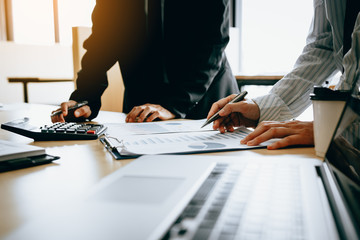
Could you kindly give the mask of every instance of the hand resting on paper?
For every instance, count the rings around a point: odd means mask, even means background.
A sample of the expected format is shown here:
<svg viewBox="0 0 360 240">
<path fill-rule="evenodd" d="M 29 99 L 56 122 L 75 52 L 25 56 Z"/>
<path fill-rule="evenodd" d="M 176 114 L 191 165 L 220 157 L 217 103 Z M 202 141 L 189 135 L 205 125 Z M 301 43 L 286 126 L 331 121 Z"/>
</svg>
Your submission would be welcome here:
<svg viewBox="0 0 360 240">
<path fill-rule="evenodd" d="M 293 145 L 314 145 L 313 122 L 298 121 L 296 120 L 294 121 L 281 121 L 283 122 L 275 121 L 265 121 L 260 123 L 252 133 L 248 134 L 245 138 L 241 140 L 240 144 L 246 144 L 249 146 L 255 146 L 261 143 L 274 138 L 281 138 L 281 139 L 267 146 L 267 149 L 271 150 L 274 149 L 282 148 Z"/>
<path fill-rule="evenodd" d="M 175 115 L 160 105 L 154 104 L 145 104 L 143 105 L 137 106 L 132 109 L 128 114 L 125 120 L 127 122 L 151 122 L 158 118 L 158 119 L 163 120 L 167 120 L 174 119 Z"/>
</svg>

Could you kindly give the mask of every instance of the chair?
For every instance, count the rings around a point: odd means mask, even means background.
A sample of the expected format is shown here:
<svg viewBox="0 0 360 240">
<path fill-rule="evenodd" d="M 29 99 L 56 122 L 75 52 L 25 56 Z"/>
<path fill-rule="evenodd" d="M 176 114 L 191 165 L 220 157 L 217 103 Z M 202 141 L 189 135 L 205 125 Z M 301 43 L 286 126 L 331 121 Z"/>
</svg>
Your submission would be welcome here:
<svg viewBox="0 0 360 240">
<path fill-rule="evenodd" d="M 86 51 L 82 46 L 84 41 L 88 38 L 91 33 L 91 27 L 73 27 L 72 30 L 73 43 L 72 45 L 73 59 L 74 79 L 55 79 L 33 78 L 28 78 L 24 77 L 20 78 L 9 77 L 8 80 L 9 83 L 23 83 L 24 102 L 28 103 L 28 91 L 27 84 L 30 83 L 58 82 L 62 82 L 75 81 L 77 73 L 81 67 L 81 60 Z M 109 87 L 105 91 L 101 99 L 102 105 L 100 110 L 107 111 L 122 112 L 123 99 L 124 93 L 124 87 L 120 70 L 119 64 L 117 62 L 107 73 L 109 83 Z"/>
</svg>

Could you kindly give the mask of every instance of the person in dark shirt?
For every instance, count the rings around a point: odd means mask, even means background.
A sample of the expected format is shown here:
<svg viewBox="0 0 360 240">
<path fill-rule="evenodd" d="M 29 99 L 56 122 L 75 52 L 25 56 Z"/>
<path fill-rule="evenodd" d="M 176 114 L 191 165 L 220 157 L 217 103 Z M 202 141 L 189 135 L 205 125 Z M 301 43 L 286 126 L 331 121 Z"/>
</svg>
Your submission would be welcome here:
<svg viewBox="0 0 360 240">
<path fill-rule="evenodd" d="M 62 114 L 51 118 L 53 122 L 67 120 L 69 107 L 80 101 L 88 100 L 88 105 L 74 111 L 75 120 L 92 119 L 96 117 L 101 106 L 101 96 L 108 85 L 106 73 L 115 63 L 119 62 L 125 88 L 123 109 L 128 115 L 126 121 L 133 122 L 152 121 L 156 119 L 166 120 L 176 118 L 202 119 L 206 117 L 212 103 L 230 94 L 239 92 L 237 85 L 224 51 L 229 41 L 229 1 L 215 0 L 184 0 L 180 1 L 164 0 L 97 0 L 92 16 L 93 25 L 90 37 L 84 42 L 85 54 L 82 60 L 82 65 L 76 81 L 77 88 L 71 95 L 69 101 L 61 104 Z"/>
</svg>

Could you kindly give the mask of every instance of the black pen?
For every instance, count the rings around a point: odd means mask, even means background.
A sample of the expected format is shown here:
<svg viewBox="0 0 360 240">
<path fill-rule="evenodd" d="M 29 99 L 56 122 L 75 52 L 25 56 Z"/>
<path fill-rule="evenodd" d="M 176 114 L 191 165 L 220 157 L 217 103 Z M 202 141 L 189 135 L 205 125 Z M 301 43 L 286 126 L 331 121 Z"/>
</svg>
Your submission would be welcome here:
<svg viewBox="0 0 360 240">
<path fill-rule="evenodd" d="M 228 103 L 222 108 L 208 119 L 201 128 L 202 128 L 207 125 L 216 120 L 219 118 L 220 118 L 219 112 L 228 104 L 230 103 L 234 103 L 237 102 L 242 101 L 247 94 L 248 92 L 246 91 L 244 91 L 240 93 L 235 97 Z"/>
<path fill-rule="evenodd" d="M 83 102 L 79 102 L 73 106 L 72 106 L 68 108 L 68 112 L 70 110 L 76 109 L 88 104 L 88 101 L 81 101 Z M 51 115 L 51 117 L 58 115 L 60 115 L 62 112 L 62 110 L 58 110 L 54 112 Z"/>
</svg>

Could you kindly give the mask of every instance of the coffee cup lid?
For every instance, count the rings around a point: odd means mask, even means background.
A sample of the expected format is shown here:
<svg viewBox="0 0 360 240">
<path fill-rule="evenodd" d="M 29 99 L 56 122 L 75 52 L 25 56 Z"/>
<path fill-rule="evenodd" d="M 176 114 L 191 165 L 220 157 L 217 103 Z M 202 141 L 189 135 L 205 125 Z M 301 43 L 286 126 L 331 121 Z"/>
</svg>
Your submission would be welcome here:
<svg viewBox="0 0 360 240">
<path fill-rule="evenodd" d="M 350 91 L 340 90 L 333 90 L 329 88 L 323 87 L 314 87 L 314 89 L 313 93 L 310 94 L 310 99 L 313 100 L 322 100 L 337 101 L 337 100 L 341 101 L 345 101 L 350 95 Z"/>
</svg>

